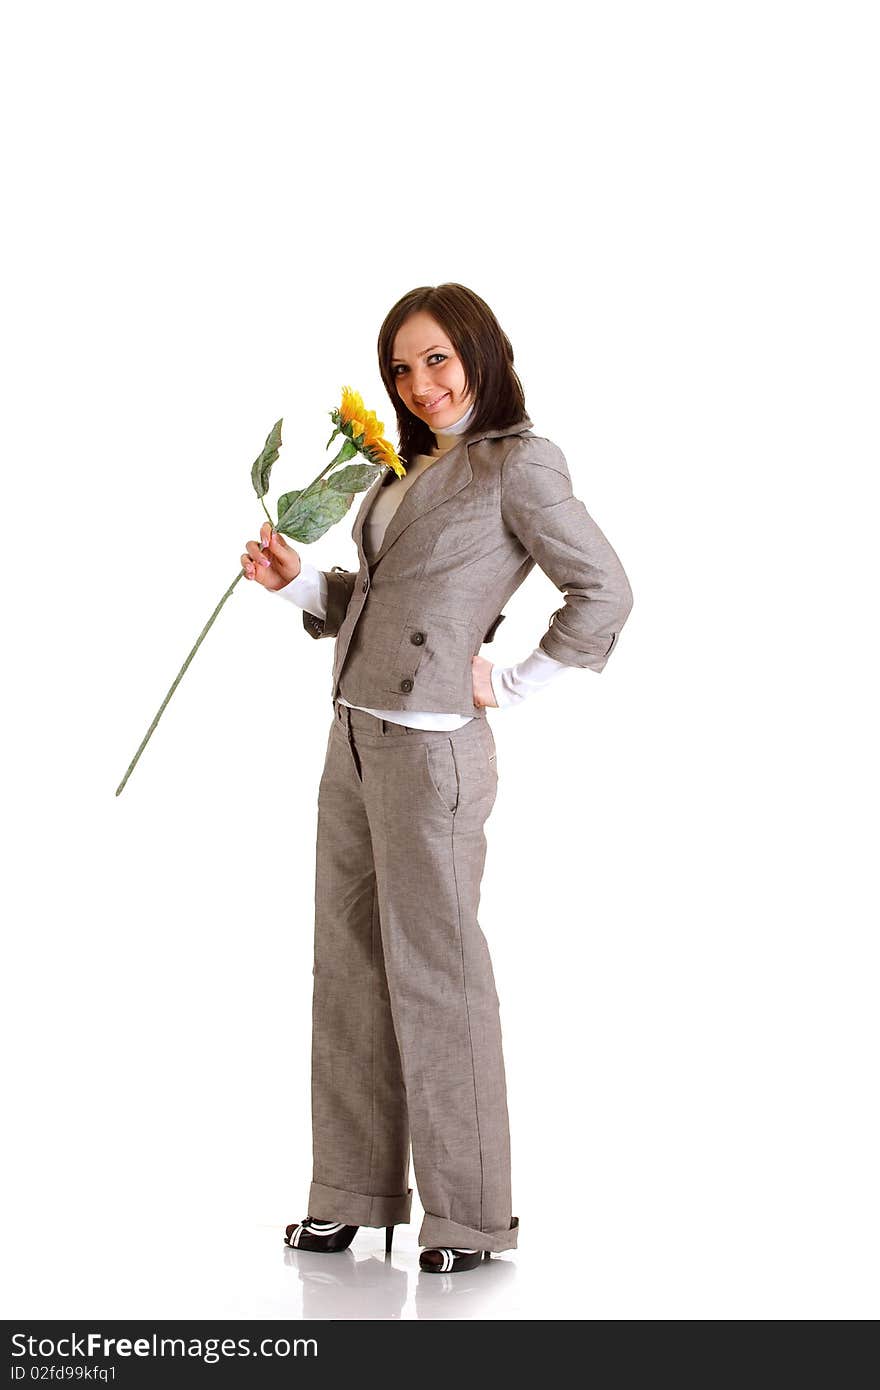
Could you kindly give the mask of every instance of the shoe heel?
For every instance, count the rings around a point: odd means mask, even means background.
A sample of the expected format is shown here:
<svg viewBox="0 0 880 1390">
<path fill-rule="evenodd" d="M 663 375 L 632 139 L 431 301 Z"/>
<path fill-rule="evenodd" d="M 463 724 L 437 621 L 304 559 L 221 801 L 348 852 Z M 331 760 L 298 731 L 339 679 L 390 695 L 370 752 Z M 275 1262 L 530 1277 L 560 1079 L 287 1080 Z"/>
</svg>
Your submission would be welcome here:
<svg viewBox="0 0 880 1390">
<path fill-rule="evenodd" d="M 390 1225 L 385 1227 L 385 1251 L 386 1255 L 391 1254 L 394 1226 Z"/>
</svg>

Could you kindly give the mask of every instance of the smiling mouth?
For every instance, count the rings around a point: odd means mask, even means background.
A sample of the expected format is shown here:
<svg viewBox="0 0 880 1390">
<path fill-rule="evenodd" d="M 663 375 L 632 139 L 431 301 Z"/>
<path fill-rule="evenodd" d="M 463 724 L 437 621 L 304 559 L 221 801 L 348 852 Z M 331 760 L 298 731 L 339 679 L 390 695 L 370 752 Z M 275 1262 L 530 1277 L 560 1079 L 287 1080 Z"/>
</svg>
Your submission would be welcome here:
<svg viewBox="0 0 880 1390">
<path fill-rule="evenodd" d="M 449 396 L 448 392 L 437 398 L 434 401 L 422 404 L 422 408 L 428 410 L 433 410 Z"/>
</svg>

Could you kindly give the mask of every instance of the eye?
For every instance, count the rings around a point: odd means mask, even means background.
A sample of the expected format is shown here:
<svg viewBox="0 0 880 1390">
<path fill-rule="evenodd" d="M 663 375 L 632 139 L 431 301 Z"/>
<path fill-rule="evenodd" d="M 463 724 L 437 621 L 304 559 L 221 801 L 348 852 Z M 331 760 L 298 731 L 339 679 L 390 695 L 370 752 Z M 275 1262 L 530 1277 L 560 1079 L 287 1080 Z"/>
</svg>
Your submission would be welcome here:
<svg viewBox="0 0 880 1390">
<path fill-rule="evenodd" d="M 428 360 L 429 364 L 435 358 L 442 362 L 443 361 L 447 360 L 446 355 L 441 353 L 434 353 L 429 356 Z M 396 377 L 401 370 L 407 370 L 405 364 L 397 364 L 392 370 L 392 376 Z"/>
</svg>

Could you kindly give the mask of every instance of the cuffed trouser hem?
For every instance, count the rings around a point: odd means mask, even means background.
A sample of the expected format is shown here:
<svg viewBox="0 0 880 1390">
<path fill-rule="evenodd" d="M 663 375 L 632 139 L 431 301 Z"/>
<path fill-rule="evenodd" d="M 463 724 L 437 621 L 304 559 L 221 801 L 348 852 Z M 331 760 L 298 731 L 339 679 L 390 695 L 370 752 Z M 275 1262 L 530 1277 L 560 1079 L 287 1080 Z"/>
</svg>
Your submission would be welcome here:
<svg viewBox="0 0 880 1390">
<path fill-rule="evenodd" d="M 410 1222 L 412 1189 L 408 1189 L 405 1195 L 369 1195 L 337 1189 L 312 1182 L 310 1187 L 308 1201 L 308 1214 L 319 1220 L 339 1221 L 345 1224 L 369 1227 L 379 1227 Z"/>
<path fill-rule="evenodd" d="M 428 1248 L 461 1248 L 497 1252 L 517 1248 L 519 1217 L 512 1218 L 509 1229 L 487 1232 L 465 1226 L 425 1213 L 418 1237 L 418 1245 Z"/>
</svg>

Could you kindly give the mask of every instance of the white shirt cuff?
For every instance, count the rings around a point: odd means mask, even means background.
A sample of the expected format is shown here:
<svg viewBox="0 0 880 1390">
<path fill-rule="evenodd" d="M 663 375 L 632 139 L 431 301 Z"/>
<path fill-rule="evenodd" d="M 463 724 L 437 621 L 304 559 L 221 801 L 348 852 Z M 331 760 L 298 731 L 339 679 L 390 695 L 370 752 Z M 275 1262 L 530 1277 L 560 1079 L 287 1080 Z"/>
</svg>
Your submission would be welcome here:
<svg viewBox="0 0 880 1390">
<path fill-rule="evenodd" d="M 290 600 L 299 607 L 311 613 L 319 619 L 325 618 L 327 610 L 328 585 L 326 575 L 308 562 L 301 560 L 301 569 L 298 576 L 280 589 L 273 591 L 278 595 Z"/>
<path fill-rule="evenodd" d="M 548 684 L 564 671 L 578 669 L 551 657 L 539 646 L 523 661 L 512 667 L 504 668 L 493 665 L 490 674 L 490 680 L 497 705 L 502 708 L 519 703 Z"/>
</svg>

